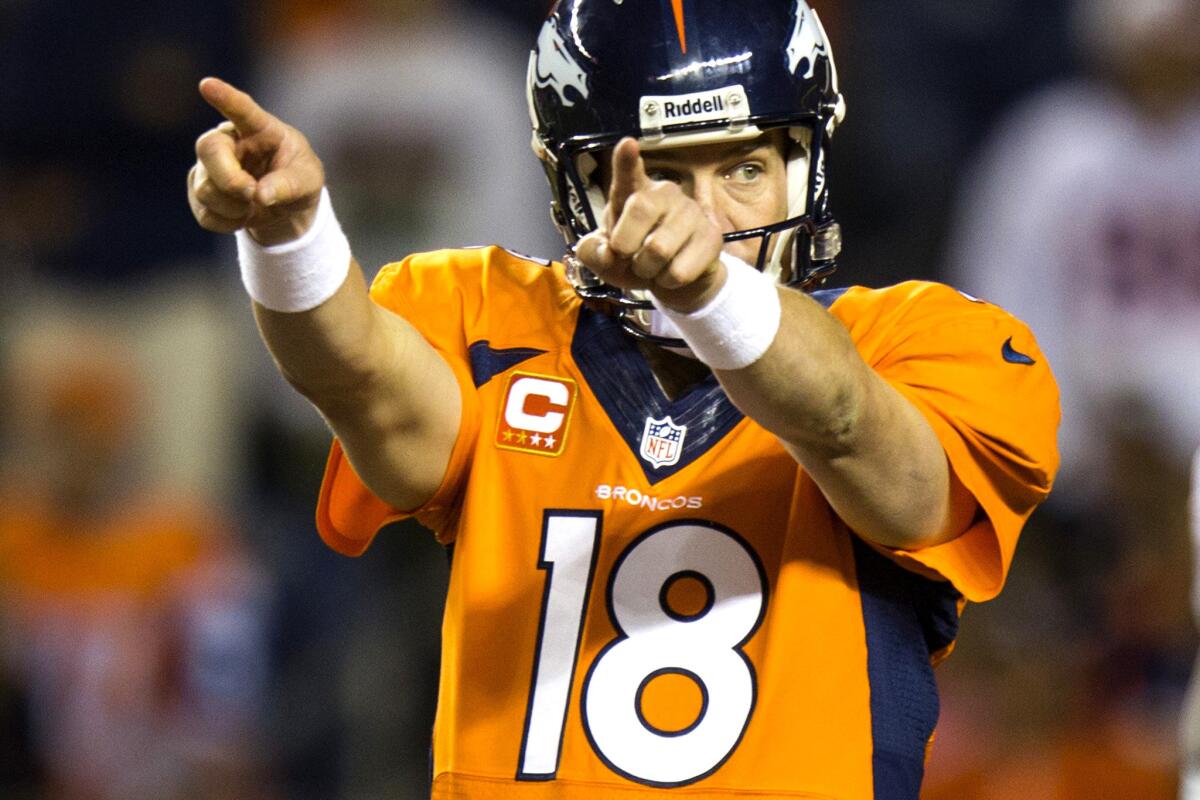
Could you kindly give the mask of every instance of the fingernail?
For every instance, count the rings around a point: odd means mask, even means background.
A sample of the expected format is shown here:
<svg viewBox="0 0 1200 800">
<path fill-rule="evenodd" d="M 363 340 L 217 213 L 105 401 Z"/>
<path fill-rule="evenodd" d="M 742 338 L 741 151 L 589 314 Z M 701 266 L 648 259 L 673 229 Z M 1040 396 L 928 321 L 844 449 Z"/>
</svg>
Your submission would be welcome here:
<svg viewBox="0 0 1200 800">
<path fill-rule="evenodd" d="M 276 193 L 274 189 L 269 187 L 262 190 L 261 199 L 262 204 L 268 206 L 273 205 L 276 199 Z"/>
<path fill-rule="evenodd" d="M 249 185 L 240 190 L 242 195 L 247 201 L 253 200 L 255 193 L 255 186 Z"/>
</svg>

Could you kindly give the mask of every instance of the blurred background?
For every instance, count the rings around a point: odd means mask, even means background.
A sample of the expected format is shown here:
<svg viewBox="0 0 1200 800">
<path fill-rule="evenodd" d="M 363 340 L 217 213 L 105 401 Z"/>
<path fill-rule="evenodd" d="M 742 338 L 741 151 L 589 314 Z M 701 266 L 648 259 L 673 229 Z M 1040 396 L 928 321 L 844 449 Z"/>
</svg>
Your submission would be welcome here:
<svg viewBox="0 0 1200 800">
<path fill-rule="evenodd" d="M 548 220 L 549 192 L 531 152 L 523 91 L 526 57 L 546 8 L 545 0 L 278 0 L 263 2 L 0 0 L 0 622 L 0 797 L 82 800 L 204 798 L 426 798 L 445 554 L 422 529 L 399 524 L 357 561 L 324 550 L 311 521 L 329 436 L 318 416 L 281 383 L 256 337 L 229 238 L 209 235 L 192 222 L 183 187 L 196 136 L 219 121 L 194 89 L 200 76 L 216 74 L 248 88 L 262 104 L 306 132 L 325 162 L 341 220 L 368 272 L 413 250 L 492 243 L 556 259 L 564 246 Z M 939 671 L 944 707 L 923 796 L 967 799 L 1173 798 L 1182 764 L 1178 730 L 1197 642 L 1191 608 L 1193 563 L 1187 516 L 1188 465 L 1200 434 L 1200 2 L 1187 0 L 816 0 L 837 54 L 850 113 L 834 142 L 830 184 L 847 245 L 835 286 L 936 278 L 1003 305 L 1031 323 L 1063 385 L 1063 471 L 1054 495 L 1025 532 L 1008 587 L 997 601 L 966 610 L 957 652 Z"/>
</svg>

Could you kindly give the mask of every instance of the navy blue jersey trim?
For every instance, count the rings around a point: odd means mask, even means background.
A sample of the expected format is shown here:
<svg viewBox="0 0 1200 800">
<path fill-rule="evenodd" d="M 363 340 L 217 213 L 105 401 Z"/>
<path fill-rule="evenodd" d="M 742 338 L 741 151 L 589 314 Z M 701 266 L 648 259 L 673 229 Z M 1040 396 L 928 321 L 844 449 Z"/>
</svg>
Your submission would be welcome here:
<svg viewBox="0 0 1200 800">
<path fill-rule="evenodd" d="M 473 342 L 469 347 L 469 355 L 473 381 L 477 389 L 497 375 L 525 361 L 545 353 L 547 351 L 531 348 L 515 348 L 500 350 L 492 349 L 488 340 Z"/>
<path fill-rule="evenodd" d="M 825 289 L 814 291 L 809 293 L 810 296 L 826 308 L 830 308 L 839 298 L 847 292 L 849 287 L 844 288 L 830 289 Z"/>
<path fill-rule="evenodd" d="M 939 715 L 939 699 L 930 659 L 932 653 L 948 645 L 957 633 L 959 593 L 949 583 L 931 580 L 906 570 L 854 537 L 853 542 L 868 654 L 868 671 L 873 749 L 874 797 L 878 800 L 918 800 L 923 775 L 926 745 L 934 730 Z"/>
<path fill-rule="evenodd" d="M 743 416 L 729 400 L 714 375 L 710 375 L 673 402 L 664 395 L 638 346 L 614 318 L 582 308 L 572 343 L 572 355 L 583 376 L 618 431 L 637 458 L 649 482 L 654 484 L 687 467 L 742 420 Z M 675 424 L 688 426 L 678 463 L 656 468 L 639 455 L 647 417 L 660 419 L 669 415 Z"/>
</svg>

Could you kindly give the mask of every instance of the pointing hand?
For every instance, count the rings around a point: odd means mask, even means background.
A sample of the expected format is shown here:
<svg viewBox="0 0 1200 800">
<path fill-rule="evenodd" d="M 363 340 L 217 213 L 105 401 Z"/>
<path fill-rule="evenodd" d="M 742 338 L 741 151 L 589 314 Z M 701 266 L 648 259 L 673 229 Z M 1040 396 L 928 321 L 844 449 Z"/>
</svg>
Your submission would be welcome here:
<svg viewBox="0 0 1200 800">
<path fill-rule="evenodd" d="M 260 244 L 269 245 L 290 241 L 302 235 L 312 224 L 324 182 L 324 167 L 302 133 L 262 109 L 249 95 L 218 78 L 206 78 L 198 85 L 201 96 L 227 119 L 198 138 L 196 145 L 197 161 L 188 173 L 188 200 L 195 218 L 204 229 L 227 234 L 245 228 Z"/>
<path fill-rule="evenodd" d="M 724 267 L 718 259 L 724 245 L 721 233 L 695 200 L 689 197 L 675 182 L 653 180 L 646 172 L 638 143 L 629 137 L 619 142 L 613 153 L 612 178 L 600 229 L 581 239 L 576 248 L 576 256 L 605 282 L 627 289 L 648 289 L 666 305 L 684 311 L 700 307 L 718 291 L 724 280 Z"/>
</svg>

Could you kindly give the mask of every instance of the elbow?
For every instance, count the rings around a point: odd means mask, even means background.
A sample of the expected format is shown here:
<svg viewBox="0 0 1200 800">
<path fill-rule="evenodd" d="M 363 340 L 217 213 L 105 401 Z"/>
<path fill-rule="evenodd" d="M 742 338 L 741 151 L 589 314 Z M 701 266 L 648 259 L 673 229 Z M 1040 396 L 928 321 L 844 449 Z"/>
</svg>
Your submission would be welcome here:
<svg viewBox="0 0 1200 800">
<path fill-rule="evenodd" d="M 980 506 L 975 498 L 947 464 L 947 471 L 934 470 L 933 474 L 910 474 L 895 497 L 893 511 L 878 516 L 874 529 L 864 537 L 892 549 L 914 551 L 936 546 L 956 539 L 970 528 L 980 512 Z"/>
<path fill-rule="evenodd" d="M 848 386 L 844 386 L 834 391 L 819 413 L 812 413 L 797 420 L 798 424 L 784 436 L 786 440 L 803 444 L 803 448 L 813 455 L 831 462 L 851 457 L 860 451 L 866 427 L 867 417 L 861 393 Z"/>
<path fill-rule="evenodd" d="M 856 452 L 863 437 L 866 419 L 866 405 L 863 392 L 846 386 L 835 393 L 821 431 L 827 449 L 837 456 L 850 454 Z"/>
</svg>

